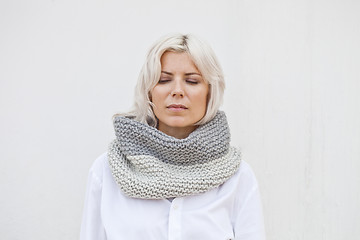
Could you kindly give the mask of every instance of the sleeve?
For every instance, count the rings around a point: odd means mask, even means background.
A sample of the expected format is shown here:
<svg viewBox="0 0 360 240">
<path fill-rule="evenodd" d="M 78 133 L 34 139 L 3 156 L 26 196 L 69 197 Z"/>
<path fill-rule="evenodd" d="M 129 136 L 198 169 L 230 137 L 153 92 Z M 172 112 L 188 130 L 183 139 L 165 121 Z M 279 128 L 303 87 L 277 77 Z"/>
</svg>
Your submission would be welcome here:
<svg viewBox="0 0 360 240">
<path fill-rule="evenodd" d="M 81 227 L 80 234 L 80 240 L 106 240 L 106 236 L 102 221 L 101 214 L 101 207 L 102 185 L 100 179 L 90 170 L 88 178 L 87 188 L 86 193 L 83 214 Z"/>
<path fill-rule="evenodd" d="M 240 197 L 237 201 L 237 214 L 234 226 L 235 240 L 265 240 L 265 232 L 263 215 L 262 210 L 261 198 L 257 182 L 254 174 L 249 167 L 249 171 L 246 177 L 247 179 L 245 180 L 247 191 L 243 191 Z"/>
</svg>

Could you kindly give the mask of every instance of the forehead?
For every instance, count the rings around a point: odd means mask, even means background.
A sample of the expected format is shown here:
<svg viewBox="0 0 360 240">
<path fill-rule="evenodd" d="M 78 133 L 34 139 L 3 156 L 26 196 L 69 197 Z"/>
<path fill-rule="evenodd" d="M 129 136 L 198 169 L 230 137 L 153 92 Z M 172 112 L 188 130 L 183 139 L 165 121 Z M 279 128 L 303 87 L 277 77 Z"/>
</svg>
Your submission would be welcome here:
<svg viewBox="0 0 360 240">
<path fill-rule="evenodd" d="M 192 60 L 189 54 L 185 52 L 177 52 L 167 51 L 162 55 L 161 60 L 161 64 L 162 70 L 166 71 L 177 72 L 199 72 L 196 66 Z"/>
</svg>

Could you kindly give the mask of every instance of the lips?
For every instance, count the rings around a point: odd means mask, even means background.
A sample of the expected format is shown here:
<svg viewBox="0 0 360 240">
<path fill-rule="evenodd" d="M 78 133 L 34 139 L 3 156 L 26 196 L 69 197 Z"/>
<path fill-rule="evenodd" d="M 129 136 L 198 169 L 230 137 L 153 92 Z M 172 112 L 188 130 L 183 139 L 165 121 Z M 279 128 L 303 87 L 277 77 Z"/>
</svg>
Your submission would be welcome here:
<svg viewBox="0 0 360 240">
<path fill-rule="evenodd" d="M 188 109 L 185 105 L 179 104 L 170 104 L 172 105 L 168 105 L 167 108 L 176 109 Z"/>
</svg>

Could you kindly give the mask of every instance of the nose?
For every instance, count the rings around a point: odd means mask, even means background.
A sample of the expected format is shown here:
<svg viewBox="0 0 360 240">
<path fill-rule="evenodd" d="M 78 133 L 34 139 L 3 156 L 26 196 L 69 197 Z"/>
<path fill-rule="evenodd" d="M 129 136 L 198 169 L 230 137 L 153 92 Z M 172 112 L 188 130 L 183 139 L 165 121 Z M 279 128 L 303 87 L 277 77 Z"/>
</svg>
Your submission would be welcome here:
<svg viewBox="0 0 360 240">
<path fill-rule="evenodd" d="M 184 91 L 183 87 L 181 83 L 181 81 L 174 81 L 175 83 L 171 92 L 171 96 L 176 97 L 174 96 L 178 96 L 183 97 L 184 95 Z"/>
</svg>

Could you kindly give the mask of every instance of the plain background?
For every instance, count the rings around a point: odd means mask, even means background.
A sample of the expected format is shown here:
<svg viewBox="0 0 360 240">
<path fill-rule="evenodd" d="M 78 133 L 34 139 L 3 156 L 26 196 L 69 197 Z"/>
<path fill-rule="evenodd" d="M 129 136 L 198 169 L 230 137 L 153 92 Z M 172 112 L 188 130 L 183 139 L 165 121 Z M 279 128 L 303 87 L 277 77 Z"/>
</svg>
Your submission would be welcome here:
<svg viewBox="0 0 360 240">
<path fill-rule="evenodd" d="M 52 240 L 78 239 L 88 170 L 95 158 L 107 150 L 108 143 L 114 138 L 111 118 L 114 113 L 127 111 L 131 107 L 135 83 L 149 46 L 162 35 L 173 32 L 194 33 L 208 41 L 218 56 L 225 73 L 227 86 L 222 110 L 226 111 L 232 132 L 232 143 L 242 149 L 244 159 L 253 167 L 258 179 L 262 195 L 267 236 L 268 240 L 342 240 L 357 239 L 360 235 L 360 8 L 360 1 L 342 0 L 220 0 L 216 1 L 164 0 L 149 1 L 119 0 L 0 0 L 0 7 L 0 233 L 1 239 Z"/>
</svg>

